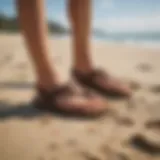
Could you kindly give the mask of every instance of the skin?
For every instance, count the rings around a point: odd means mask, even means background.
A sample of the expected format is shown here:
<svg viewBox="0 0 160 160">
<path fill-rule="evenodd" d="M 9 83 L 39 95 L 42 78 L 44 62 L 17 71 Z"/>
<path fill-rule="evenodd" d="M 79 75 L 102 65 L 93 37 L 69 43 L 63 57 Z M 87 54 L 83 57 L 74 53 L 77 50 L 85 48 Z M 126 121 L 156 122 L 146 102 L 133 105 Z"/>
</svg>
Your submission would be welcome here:
<svg viewBox="0 0 160 160">
<path fill-rule="evenodd" d="M 59 78 L 59 74 L 57 72 L 55 68 L 55 64 L 54 63 L 49 56 L 50 52 L 48 44 L 48 29 L 47 25 L 45 21 L 45 15 L 44 0 L 16 0 L 17 4 L 18 17 L 24 38 L 26 42 L 26 46 L 33 63 L 37 80 L 36 81 L 38 88 L 44 89 L 48 93 L 54 93 L 52 92 L 57 85 L 63 87 Z M 92 64 L 90 53 L 90 42 L 91 20 L 91 0 L 69 0 L 68 7 L 68 14 L 71 25 L 73 38 L 73 64 L 72 68 L 77 71 L 78 71 L 86 75 L 91 72 L 94 68 Z M 78 97 L 74 91 L 74 95 L 68 95 L 67 99 L 64 99 L 64 97 L 58 97 L 58 101 L 56 98 L 56 101 L 63 110 L 74 110 L 78 112 L 80 108 L 84 113 L 88 113 L 88 112 L 92 114 L 99 113 L 105 110 L 106 106 L 106 102 L 101 98 L 97 95 L 93 97 L 84 96 L 84 94 Z M 114 81 L 107 79 L 107 83 L 104 82 L 104 78 L 99 77 L 100 81 L 99 83 L 104 85 L 108 85 L 109 89 L 112 85 L 112 90 L 119 90 L 121 93 L 124 89 L 116 81 L 113 86 L 112 84 Z M 44 96 L 40 97 L 40 98 L 44 99 Z M 55 97 L 49 96 L 54 99 Z"/>
<path fill-rule="evenodd" d="M 50 61 L 49 53 L 50 51 L 48 45 L 48 36 L 47 38 L 48 31 L 47 26 L 45 20 L 45 15 L 44 0 L 17 0 L 17 10 L 18 12 L 20 25 L 25 39 L 27 48 L 29 52 L 28 53 L 30 56 L 34 65 L 37 81 L 37 85 L 49 91 L 55 85 L 60 83 L 59 75 L 56 71 L 54 63 Z M 73 41 L 73 68 L 74 68 L 83 72 L 89 72 L 92 68 L 91 58 L 89 54 L 90 46 L 89 39 L 91 27 L 91 0 L 69 0 L 68 7 L 68 14 L 70 22 L 72 27 Z M 83 12 L 82 10 L 83 7 Z"/>
</svg>

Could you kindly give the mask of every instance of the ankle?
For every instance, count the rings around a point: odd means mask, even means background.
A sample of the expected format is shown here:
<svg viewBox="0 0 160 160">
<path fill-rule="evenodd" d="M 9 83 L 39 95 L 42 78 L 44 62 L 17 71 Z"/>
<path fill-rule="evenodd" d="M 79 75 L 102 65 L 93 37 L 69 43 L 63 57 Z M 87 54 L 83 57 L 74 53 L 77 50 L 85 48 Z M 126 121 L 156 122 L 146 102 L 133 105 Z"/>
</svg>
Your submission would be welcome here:
<svg viewBox="0 0 160 160">
<path fill-rule="evenodd" d="M 93 69 L 94 68 L 90 66 L 86 66 L 82 65 L 84 66 L 76 65 L 73 67 L 74 70 L 85 74 L 86 73 L 90 73 Z"/>
<path fill-rule="evenodd" d="M 41 82 L 37 83 L 37 87 L 46 91 L 50 91 L 58 85 L 59 84 L 56 84 L 52 83 L 54 84 L 49 83 L 51 84 L 39 83 Z"/>
<path fill-rule="evenodd" d="M 43 80 L 45 79 L 38 79 L 37 84 L 38 88 L 41 88 L 47 91 L 49 91 L 53 89 L 53 88 L 61 85 L 60 81 L 56 80 L 48 79 Z"/>
</svg>

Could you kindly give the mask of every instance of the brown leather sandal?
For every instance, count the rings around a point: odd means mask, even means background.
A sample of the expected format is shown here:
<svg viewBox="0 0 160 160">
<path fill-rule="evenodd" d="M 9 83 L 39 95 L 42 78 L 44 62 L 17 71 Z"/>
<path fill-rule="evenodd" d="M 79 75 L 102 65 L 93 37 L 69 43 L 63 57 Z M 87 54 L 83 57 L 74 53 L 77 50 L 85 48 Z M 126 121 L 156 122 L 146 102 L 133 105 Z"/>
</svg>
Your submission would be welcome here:
<svg viewBox="0 0 160 160">
<path fill-rule="evenodd" d="M 52 92 L 45 91 L 44 89 L 39 88 L 37 89 L 38 93 L 37 97 L 34 102 L 35 107 L 39 109 L 46 110 L 53 112 L 58 112 L 71 115 L 81 116 L 96 117 L 101 115 L 104 113 L 105 113 L 107 105 L 105 100 L 100 97 L 99 97 L 96 95 L 90 94 L 78 93 L 73 87 L 66 85 L 67 86 L 63 86 L 54 88 Z"/>
<path fill-rule="evenodd" d="M 131 96 L 131 91 L 128 87 L 124 85 L 114 78 L 110 78 L 112 77 L 108 75 L 102 70 L 94 70 L 89 73 L 83 73 L 77 70 L 73 70 L 72 74 L 74 78 L 77 82 L 85 87 L 92 89 L 93 89 L 103 95 L 108 96 L 115 98 L 126 98 Z"/>
</svg>

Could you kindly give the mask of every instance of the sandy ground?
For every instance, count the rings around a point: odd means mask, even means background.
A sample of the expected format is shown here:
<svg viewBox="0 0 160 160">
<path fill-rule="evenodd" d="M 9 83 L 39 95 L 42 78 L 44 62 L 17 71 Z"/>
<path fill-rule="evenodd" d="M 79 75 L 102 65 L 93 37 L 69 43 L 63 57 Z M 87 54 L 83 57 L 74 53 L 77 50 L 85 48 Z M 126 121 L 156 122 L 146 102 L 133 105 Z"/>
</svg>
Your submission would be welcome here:
<svg viewBox="0 0 160 160">
<path fill-rule="evenodd" d="M 31 64 L 27 56 L 22 37 L 15 35 L 1 35 L 0 38 L 0 160 L 89 160 L 160 160 L 160 55 L 156 49 L 148 49 L 120 44 L 110 44 L 98 42 L 92 44 L 92 52 L 95 65 L 103 68 L 114 75 L 120 78 L 133 88 L 133 97 L 129 100 L 108 100 L 112 107 L 106 115 L 98 119 L 92 120 L 81 119 L 70 117 L 64 117 L 55 114 L 43 113 L 33 108 L 31 102 L 34 96 L 34 76 Z M 71 64 L 71 44 L 69 40 L 50 40 L 50 45 L 51 49 L 54 53 L 50 55 L 56 65 L 61 77 L 66 82 Z"/>
</svg>

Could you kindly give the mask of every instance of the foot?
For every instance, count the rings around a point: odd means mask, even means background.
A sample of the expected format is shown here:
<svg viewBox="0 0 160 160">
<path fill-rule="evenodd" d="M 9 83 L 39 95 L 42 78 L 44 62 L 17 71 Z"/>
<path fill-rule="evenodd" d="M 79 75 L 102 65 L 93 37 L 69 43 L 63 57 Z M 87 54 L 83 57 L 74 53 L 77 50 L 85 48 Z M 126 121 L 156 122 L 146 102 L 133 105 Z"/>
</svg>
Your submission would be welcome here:
<svg viewBox="0 0 160 160">
<path fill-rule="evenodd" d="M 77 91 L 71 86 L 67 86 L 59 86 L 52 89 L 53 90 L 49 92 L 44 89 L 39 88 L 37 89 L 38 93 L 37 97 L 34 104 L 35 104 L 36 108 L 42 109 L 50 111 L 58 111 L 71 114 L 76 114 L 84 116 L 98 116 L 104 113 L 105 113 L 107 105 L 105 100 L 101 98 L 96 95 L 92 94 L 88 94 L 80 93 Z"/>
<path fill-rule="evenodd" d="M 88 73 L 84 73 L 80 71 L 76 70 L 73 71 L 73 76 L 75 80 L 85 87 L 92 89 L 93 89 L 101 94 L 106 95 L 104 96 L 119 97 L 129 97 L 131 96 L 131 92 L 130 88 L 129 88 L 123 84 L 119 81 L 114 78 L 113 78 L 108 75 L 102 70 L 94 70 Z"/>
</svg>

